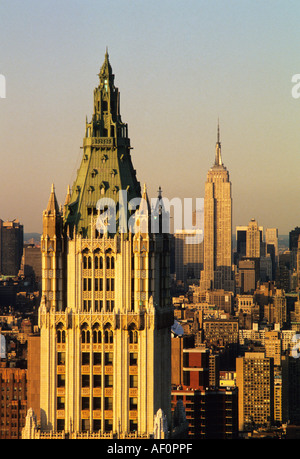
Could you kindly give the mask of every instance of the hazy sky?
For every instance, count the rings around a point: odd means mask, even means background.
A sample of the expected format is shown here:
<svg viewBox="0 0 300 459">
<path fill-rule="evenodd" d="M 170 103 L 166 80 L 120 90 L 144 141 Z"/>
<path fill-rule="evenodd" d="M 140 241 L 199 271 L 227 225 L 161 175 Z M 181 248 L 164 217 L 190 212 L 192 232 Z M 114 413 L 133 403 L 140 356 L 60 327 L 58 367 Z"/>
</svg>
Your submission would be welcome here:
<svg viewBox="0 0 300 459">
<path fill-rule="evenodd" d="M 300 187 L 300 100 L 292 97 L 292 75 L 300 73 L 300 2 L 283 0 L 180 0 L 0 0 L 0 74 L 4 75 L 6 83 L 6 99 L 0 99 L 0 150 L 1 154 L 0 191 L 0 217 L 4 220 L 17 218 L 24 224 L 25 232 L 42 231 L 42 211 L 46 208 L 52 182 L 54 182 L 59 202 L 63 204 L 68 184 L 72 186 L 81 158 L 86 114 L 89 120 L 92 114 L 93 90 L 98 84 L 98 75 L 107 45 L 116 85 L 121 92 L 121 119 L 127 123 L 132 146 L 132 159 L 141 183 L 147 182 L 150 197 L 155 196 L 160 185 L 166 198 L 203 197 L 206 175 L 214 160 L 218 116 L 220 120 L 223 162 L 230 172 L 233 194 L 233 232 L 236 225 L 246 225 L 253 216 L 263 227 L 278 227 L 280 234 L 286 234 L 300 223 L 299 195 Z"/>
</svg>

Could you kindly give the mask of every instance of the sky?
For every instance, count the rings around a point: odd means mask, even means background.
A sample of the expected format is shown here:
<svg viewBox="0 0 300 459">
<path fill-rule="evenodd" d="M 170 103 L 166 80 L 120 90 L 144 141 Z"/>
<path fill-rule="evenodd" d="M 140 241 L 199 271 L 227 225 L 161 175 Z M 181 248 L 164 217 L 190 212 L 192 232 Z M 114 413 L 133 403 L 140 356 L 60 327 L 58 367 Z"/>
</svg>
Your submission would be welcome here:
<svg viewBox="0 0 300 459">
<path fill-rule="evenodd" d="M 128 123 L 132 159 L 140 184 L 147 183 L 149 197 L 155 197 L 160 185 L 166 198 L 203 198 L 207 170 L 213 165 L 219 118 L 223 161 L 230 174 L 233 200 L 233 233 L 236 225 L 246 225 L 254 217 L 262 227 L 277 227 L 282 236 L 300 224 L 299 196 L 300 182 L 300 100 L 292 96 L 292 76 L 300 73 L 300 2 L 285 0 L 105 0 L 0 0 L 0 74 L 4 77 L 6 93 L 0 100 L 0 219 L 5 220 L 19 219 L 26 232 L 42 232 L 42 212 L 46 207 L 53 182 L 59 203 L 64 203 L 68 185 L 72 186 L 81 160 L 86 115 L 90 121 L 93 104 L 93 90 L 98 84 L 98 75 L 107 47 L 117 86 L 121 95 L 121 114 L 123 122 Z"/>
</svg>

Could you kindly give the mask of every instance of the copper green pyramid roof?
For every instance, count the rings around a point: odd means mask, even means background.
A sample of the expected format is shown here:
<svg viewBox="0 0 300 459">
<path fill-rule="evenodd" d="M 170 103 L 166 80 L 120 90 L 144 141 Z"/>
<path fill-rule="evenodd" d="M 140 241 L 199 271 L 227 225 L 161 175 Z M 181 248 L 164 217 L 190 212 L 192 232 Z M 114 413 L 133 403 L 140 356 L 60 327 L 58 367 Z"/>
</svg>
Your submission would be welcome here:
<svg viewBox="0 0 300 459">
<path fill-rule="evenodd" d="M 128 203 L 132 198 L 141 197 L 141 188 L 136 176 L 136 172 L 133 167 L 130 152 L 131 148 L 127 124 L 122 122 L 120 112 L 120 98 L 118 89 L 114 86 L 114 78 L 107 51 L 99 75 L 99 85 L 94 91 L 94 111 L 91 121 L 86 123 L 86 130 L 83 142 L 83 154 L 80 167 L 70 195 L 65 203 L 65 227 L 69 228 L 70 234 L 79 233 L 84 237 L 90 237 L 91 225 L 91 215 L 97 215 L 96 205 L 100 198 L 110 198 L 116 203 L 117 217 L 117 223 L 116 227 L 118 232 L 119 206 L 119 192 L 123 190 L 127 195 Z"/>
</svg>

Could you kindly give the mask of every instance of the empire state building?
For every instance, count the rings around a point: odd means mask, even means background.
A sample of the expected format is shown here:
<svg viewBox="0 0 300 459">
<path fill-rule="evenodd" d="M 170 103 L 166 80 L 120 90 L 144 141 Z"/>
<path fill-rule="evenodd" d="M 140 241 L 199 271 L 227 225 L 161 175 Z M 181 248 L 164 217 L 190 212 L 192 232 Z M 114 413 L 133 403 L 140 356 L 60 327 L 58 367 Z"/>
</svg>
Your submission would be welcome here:
<svg viewBox="0 0 300 459">
<path fill-rule="evenodd" d="M 234 285 L 232 271 L 232 194 L 231 183 L 229 177 L 229 173 L 222 161 L 220 135 L 219 125 L 216 146 L 215 161 L 212 167 L 208 171 L 205 185 L 204 208 L 204 269 L 201 274 L 200 288 L 204 290 L 215 289 L 223 289 L 227 291 L 233 291 Z"/>
</svg>

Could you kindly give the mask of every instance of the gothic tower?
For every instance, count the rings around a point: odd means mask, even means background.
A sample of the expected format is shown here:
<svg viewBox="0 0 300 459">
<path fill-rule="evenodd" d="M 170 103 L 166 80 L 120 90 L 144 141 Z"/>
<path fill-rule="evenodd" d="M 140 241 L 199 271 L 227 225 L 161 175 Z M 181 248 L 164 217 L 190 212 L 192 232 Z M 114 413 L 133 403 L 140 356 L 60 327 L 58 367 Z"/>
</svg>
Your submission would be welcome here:
<svg viewBox="0 0 300 459">
<path fill-rule="evenodd" d="M 223 163 L 221 153 L 220 131 L 218 126 L 218 132 L 216 146 L 215 160 L 214 164 L 207 173 L 207 179 L 205 185 L 204 208 L 204 268 L 201 274 L 201 280 L 200 285 L 203 290 L 212 289 L 223 289 L 227 291 L 233 291 L 234 287 L 232 273 L 232 207 L 231 184 L 229 177 L 229 173 Z"/>
<path fill-rule="evenodd" d="M 151 437 L 154 431 L 156 413 L 163 411 L 170 430 L 171 424 L 171 339 L 170 328 L 174 322 L 169 289 L 170 255 L 170 236 L 161 232 L 150 233 L 151 218 L 146 186 L 142 193 L 131 159 L 127 125 L 122 122 L 120 114 L 120 95 L 115 83 L 107 51 L 99 76 L 99 85 L 94 91 L 94 107 L 91 122 L 86 122 L 82 161 L 72 188 L 68 190 L 64 208 L 59 210 L 53 187 L 47 209 L 43 215 L 42 257 L 43 263 L 43 284 L 42 299 L 39 311 L 39 323 L 41 339 L 41 435 L 68 435 L 71 439 L 91 436 L 123 438 L 130 436 Z M 139 203 L 136 211 L 134 206 L 129 207 L 126 202 Z"/>
</svg>

